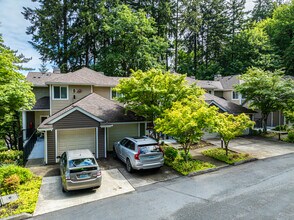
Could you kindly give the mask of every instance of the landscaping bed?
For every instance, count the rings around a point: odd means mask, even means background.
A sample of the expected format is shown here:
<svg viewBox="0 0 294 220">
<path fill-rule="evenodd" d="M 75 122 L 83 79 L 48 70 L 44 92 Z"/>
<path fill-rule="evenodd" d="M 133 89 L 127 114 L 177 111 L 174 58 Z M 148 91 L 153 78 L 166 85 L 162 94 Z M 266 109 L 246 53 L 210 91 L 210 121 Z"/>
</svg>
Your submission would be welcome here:
<svg viewBox="0 0 294 220">
<path fill-rule="evenodd" d="M 203 155 L 214 158 L 214 159 L 222 161 L 228 164 L 233 164 L 238 163 L 242 161 L 245 161 L 253 159 L 249 154 L 245 153 L 239 153 L 228 150 L 228 155 L 226 155 L 226 150 L 223 148 L 212 148 L 214 149 L 209 149 L 202 152 Z"/>
<path fill-rule="evenodd" d="M 179 151 L 176 149 L 172 147 L 165 147 L 164 151 L 165 155 L 165 164 L 183 175 L 187 175 L 191 173 L 208 169 L 215 168 L 216 166 L 210 163 L 192 159 L 192 155 L 188 154 L 188 159 L 186 162 L 184 158 L 185 157 L 183 151 Z"/>
<path fill-rule="evenodd" d="M 16 201 L 12 202 L 0 207 L 0 218 L 15 215 L 22 213 L 33 213 L 35 209 L 38 198 L 39 191 L 41 184 L 41 178 L 37 176 L 33 175 L 33 174 L 29 169 L 14 165 L 5 165 L 0 167 L 0 172 L 1 196 L 8 195 L 13 193 L 17 193 L 18 197 Z"/>
</svg>

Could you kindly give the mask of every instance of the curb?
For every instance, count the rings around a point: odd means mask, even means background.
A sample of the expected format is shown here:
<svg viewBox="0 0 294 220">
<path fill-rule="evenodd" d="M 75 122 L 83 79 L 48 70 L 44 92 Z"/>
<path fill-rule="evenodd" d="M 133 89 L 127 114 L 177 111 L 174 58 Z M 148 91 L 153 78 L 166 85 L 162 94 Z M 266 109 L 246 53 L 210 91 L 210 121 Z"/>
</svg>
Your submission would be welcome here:
<svg viewBox="0 0 294 220">
<path fill-rule="evenodd" d="M 251 159 L 241 161 L 233 163 L 232 165 L 235 166 L 250 162 L 256 161 L 259 159 L 255 158 L 251 158 Z"/>
<path fill-rule="evenodd" d="M 213 172 L 226 168 L 234 166 L 236 166 L 247 163 L 259 160 L 256 158 L 252 158 L 250 159 L 241 161 L 233 163 L 234 164 L 229 164 L 214 168 L 212 168 L 208 169 L 195 172 L 190 173 L 186 176 L 190 177 L 199 175 L 208 173 Z"/>
<path fill-rule="evenodd" d="M 204 170 L 202 170 L 190 173 L 186 176 L 190 177 L 195 176 L 208 173 L 220 170 L 221 169 L 229 167 L 231 165 L 227 164 L 229 165 L 224 165 L 219 167 L 211 168 Z"/>
<path fill-rule="evenodd" d="M 16 215 L 7 217 L 2 219 L 6 220 L 19 220 L 31 218 L 33 215 L 28 213 L 23 213 Z"/>
</svg>

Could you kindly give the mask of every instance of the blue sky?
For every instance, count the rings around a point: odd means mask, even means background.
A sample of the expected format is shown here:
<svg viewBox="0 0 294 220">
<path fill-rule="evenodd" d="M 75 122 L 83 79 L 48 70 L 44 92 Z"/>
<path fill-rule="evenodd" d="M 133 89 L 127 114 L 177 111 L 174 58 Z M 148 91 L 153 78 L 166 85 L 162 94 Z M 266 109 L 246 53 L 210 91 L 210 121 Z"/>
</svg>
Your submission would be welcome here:
<svg viewBox="0 0 294 220">
<path fill-rule="evenodd" d="M 30 0 L 0 0 L 0 32 L 3 37 L 5 45 L 9 46 L 12 50 L 18 50 L 19 53 L 23 53 L 26 57 L 30 57 L 33 59 L 23 66 L 33 68 L 37 71 L 41 64 L 40 57 L 38 53 L 28 42 L 31 38 L 31 36 L 26 35 L 26 28 L 31 24 L 27 21 L 26 21 L 21 13 L 23 11 L 23 7 L 29 7 L 33 8 L 38 5 Z M 247 0 L 246 7 L 249 11 L 253 6 L 252 0 Z M 49 71 L 52 71 L 52 67 L 48 64 Z M 28 71 L 21 72 L 26 75 Z"/>
</svg>

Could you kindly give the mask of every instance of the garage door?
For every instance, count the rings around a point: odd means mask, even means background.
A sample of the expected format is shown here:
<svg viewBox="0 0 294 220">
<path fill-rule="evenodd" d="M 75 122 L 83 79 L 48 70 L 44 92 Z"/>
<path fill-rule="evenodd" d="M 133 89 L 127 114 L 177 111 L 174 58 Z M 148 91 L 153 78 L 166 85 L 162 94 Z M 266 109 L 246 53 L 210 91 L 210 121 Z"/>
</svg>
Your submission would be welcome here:
<svg viewBox="0 0 294 220">
<path fill-rule="evenodd" d="M 109 140 L 107 149 L 108 151 L 112 151 L 113 145 L 114 142 L 119 141 L 123 138 L 127 136 L 138 136 L 138 124 L 126 124 L 122 125 L 115 125 L 112 127 L 108 129 L 108 134 Z"/>
<path fill-rule="evenodd" d="M 57 136 L 58 134 L 57 143 L 57 155 L 61 155 L 64 151 L 68 150 L 81 149 L 90 149 L 94 154 L 95 152 L 95 130 L 96 129 L 93 128 L 89 129 L 82 129 L 76 130 L 78 129 L 72 130 L 57 130 Z"/>
</svg>

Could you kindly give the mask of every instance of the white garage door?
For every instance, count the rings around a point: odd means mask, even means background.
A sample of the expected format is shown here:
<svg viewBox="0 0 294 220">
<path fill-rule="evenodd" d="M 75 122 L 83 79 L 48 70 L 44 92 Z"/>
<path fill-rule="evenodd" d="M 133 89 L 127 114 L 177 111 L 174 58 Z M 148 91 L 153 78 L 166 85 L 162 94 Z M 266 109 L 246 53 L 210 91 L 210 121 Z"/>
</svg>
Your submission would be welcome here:
<svg viewBox="0 0 294 220">
<path fill-rule="evenodd" d="M 112 151 L 113 149 L 113 144 L 114 142 L 119 141 L 123 138 L 127 136 L 130 137 L 134 136 L 138 136 L 138 124 L 125 124 L 121 125 L 115 125 L 112 127 L 108 129 L 108 135 L 109 139 L 107 151 Z"/>
<path fill-rule="evenodd" d="M 67 150 L 82 149 L 90 149 L 94 154 L 95 152 L 95 130 L 96 129 L 93 128 L 89 129 L 82 129 L 76 130 L 78 129 L 70 130 L 57 130 L 57 136 L 58 134 L 57 141 L 57 155 L 59 156 L 64 152 Z"/>
</svg>

